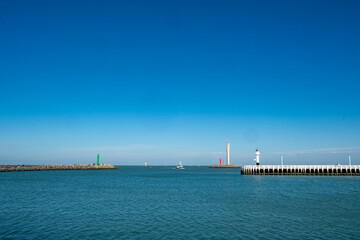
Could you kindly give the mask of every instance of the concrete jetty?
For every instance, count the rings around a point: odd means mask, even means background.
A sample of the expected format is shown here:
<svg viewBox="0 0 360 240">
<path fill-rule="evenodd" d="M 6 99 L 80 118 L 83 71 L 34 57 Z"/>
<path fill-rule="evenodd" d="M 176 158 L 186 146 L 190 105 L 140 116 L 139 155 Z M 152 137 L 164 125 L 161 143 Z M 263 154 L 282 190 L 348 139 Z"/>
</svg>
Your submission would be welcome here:
<svg viewBox="0 0 360 240">
<path fill-rule="evenodd" d="M 117 169 L 116 167 L 110 164 L 101 164 L 97 165 L 93 164 L 74 164 L 70 165 L 52 164 L 42 164 L 40 165 L 0 165 L 0 172 L 7 172 L 28 171 L 42 171 L 63 170 L 94 170 Z"/>
<path fill-rule="evenodd" d="M 336 165 L 244 165 L 240 167 L 242 175 L 315 175 L 336 176 L 360 176 L 360 165 L 341 165 Z"/>
</svg>

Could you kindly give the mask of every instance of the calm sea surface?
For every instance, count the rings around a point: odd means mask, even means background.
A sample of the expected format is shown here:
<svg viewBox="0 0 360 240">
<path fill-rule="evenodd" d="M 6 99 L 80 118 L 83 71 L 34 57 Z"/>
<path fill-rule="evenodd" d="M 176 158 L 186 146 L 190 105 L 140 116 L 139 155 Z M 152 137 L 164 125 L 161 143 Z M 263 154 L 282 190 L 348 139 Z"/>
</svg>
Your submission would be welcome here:
<svg viewBox="0 0 360 240">
<path fill-rule="evenodd" d="M 188 167 L 184 170 L 177 170 L 170 167 L 119 167 L 119 170 L 81 171 L 16 172 L 0 173 L 0 239 L 222 239 L 360 239 L 360 177 L 260 176 L 241 176 L 239 169 L 209 169 L 205 167 Z"/>
</svg>

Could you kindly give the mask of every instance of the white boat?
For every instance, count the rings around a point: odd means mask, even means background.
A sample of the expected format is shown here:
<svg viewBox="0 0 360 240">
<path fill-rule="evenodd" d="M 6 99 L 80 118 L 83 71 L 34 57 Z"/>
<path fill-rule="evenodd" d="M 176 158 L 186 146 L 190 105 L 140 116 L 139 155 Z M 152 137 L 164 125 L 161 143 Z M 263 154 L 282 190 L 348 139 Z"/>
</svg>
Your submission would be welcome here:
<svg viewBox="0 0 360 240">
<path fill-rule="evenodd" d="M 176 169 L 185 169 L 182 164 L 180 160 L 180 162 L 178 166 L 177 164 Z"/>
</svg>

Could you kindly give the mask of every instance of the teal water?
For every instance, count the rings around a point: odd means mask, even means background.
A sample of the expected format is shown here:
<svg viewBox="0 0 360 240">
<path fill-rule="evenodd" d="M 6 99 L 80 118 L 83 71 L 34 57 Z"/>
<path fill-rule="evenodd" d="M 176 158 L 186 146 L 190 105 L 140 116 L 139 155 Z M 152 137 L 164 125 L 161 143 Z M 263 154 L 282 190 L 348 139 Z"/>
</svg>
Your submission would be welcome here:
<svg viewBox="0 0 360 240">
<path fill-rule="evenodd" d="M 241 176 L 238 169 L 209 169 L 205 167 L 188 167 L 184 170 L 160 167 L 147 168 L 141 167 L 119 167 L 119 170 L 83 171 L 13 172 L 0 174 L 0 239 L 341 239 L 360 239 L 360 177 L 288 176 Z"/>
</svg>

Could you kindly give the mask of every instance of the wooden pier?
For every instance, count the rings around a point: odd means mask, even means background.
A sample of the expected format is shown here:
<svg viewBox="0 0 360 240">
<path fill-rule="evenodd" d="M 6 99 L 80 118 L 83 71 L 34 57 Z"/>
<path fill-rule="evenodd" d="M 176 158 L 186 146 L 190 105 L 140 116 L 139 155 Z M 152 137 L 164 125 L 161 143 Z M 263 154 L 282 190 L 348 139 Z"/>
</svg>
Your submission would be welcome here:
<svg viewBox="0 0 360 240">
<path fill-rule="evenodd" d="M 360 176 L 360 165 L 244 165 L 240 167 L 242 175 L 315 175 L 336 176 Z"/>
</svg>

